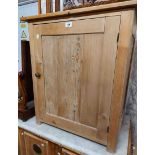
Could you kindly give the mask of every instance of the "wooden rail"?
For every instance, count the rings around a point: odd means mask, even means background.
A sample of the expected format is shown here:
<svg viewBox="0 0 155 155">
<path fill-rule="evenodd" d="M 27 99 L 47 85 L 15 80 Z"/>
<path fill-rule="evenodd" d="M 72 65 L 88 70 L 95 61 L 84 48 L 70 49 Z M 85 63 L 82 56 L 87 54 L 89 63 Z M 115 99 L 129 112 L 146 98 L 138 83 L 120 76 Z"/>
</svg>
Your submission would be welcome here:
<svg viewBox="0 0 155 155">
<path fill-rule="evenodd" d="M 70 10 L 63 11 L 59 12 L 50 13 L 37 15 L 35 16 L 21 17 L 20 20 L 26 22 L 32 22 L 38 20 L 50 19 L 64 16 L 64 17 L 66 16 L 80 14 L 96 12 L 99 11 L 97 12 L 104 11 L 115 10 L 125 8 L 136 7 L 137 3 L 137 0 L 132 0 L 128 1 L 121 2 L 106 4 L 97 6 L 93 6 L 89 7 L 81 8 Z"/>
</svg>

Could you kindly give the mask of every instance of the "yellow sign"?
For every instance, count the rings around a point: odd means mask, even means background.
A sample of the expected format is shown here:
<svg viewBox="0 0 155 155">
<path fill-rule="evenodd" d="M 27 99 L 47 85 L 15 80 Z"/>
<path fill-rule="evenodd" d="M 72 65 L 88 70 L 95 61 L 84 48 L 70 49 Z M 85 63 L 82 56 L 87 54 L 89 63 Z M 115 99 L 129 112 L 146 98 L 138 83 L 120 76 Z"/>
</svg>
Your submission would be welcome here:
<svg viewBox="0 0 155 155">
<path fill-rule="evenodd" d="M 27 40 L 28 42 L 29 38 L 28 27 L 28 23 L 24 22 L 25 23 L 20 23 L 20 39 L 23 40 Z"/>
<path fill-rule="evenodd" d="M 22 23 L 20 24 L 21 28 L 26 28 L 27 25 L 24 23 Z"/>
<path fill-rule="evenodd" d="M 27 38 L 27 36 L 25 32 L 23 30 L 22 33 L 21 38 L 23 39 Z"/>
</svg>

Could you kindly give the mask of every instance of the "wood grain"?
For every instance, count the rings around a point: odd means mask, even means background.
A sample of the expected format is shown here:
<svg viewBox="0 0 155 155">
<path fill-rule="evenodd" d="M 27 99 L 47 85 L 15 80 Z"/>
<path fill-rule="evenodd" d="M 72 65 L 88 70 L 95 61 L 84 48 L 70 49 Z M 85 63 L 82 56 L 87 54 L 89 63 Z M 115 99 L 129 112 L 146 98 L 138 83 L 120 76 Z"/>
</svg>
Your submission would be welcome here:
<svg viewBox="0 0 155 155">
<path fill-rule="evenodd" d="M 24 136 L 24 132 L 23 129 L 19 128 L 18 129 L 18 146 L 19 154 L 22 155 L 26 155 L 25 146 Z"/>
<path fill-rule="evenodd" d="M 61 11 L 60 10 L 60 0 L 56 0 L 55 3 L 55 12 Z"/>
<path fill-rule="evenodd" d="M 109 11 L 121 9 L 127 8 L 131 8 L 136 7 L 137 3 L 137 0 L 128 0 L 130 1 L 126 1 L 114 3 L 102 5 L 89 7 L 76 9 L 72 10 L 68 10 L 59 12 L 52 13 L 39 15 L 35 16 L 23 17 L 20 18 L 21 21 L 25 21 L 29 22 L 40 20 L 44 20 L 57 18 L 64 17 L 72 15 L 78 15 L 82 14 L 80 15 L 87 13 L 92 13 L 96 12 L 95 13 L 103 11 Z"/>
<path fill-rule="evenodd" d="M 42 14 L 41 13 L 41 0 L 38 0 L 38 15 Z"/>
<path fill-rule="evenodd" d="M 54 144 L 49 142 L 48 141 L 33 135 L 27 132 L 24 132 L 25 143 L 26 155 L 34 155 L 38 154 L 34 151 L 33 146 L 36 145 L 40 148 L 42 153 L 40 154 L 45 155 L 55 155 Z"/>
<path fill-rule="evenodd" d="M 51 13 L 52 4 L 52 0 L 46 0 L 46 13 Z M 42 15 L 41 8 L 41 0 L 38 0 L 38 15 Z"/>
<path fill-rule="evenodd" d="M 132 29 L 134 14 L 134 9 L 129 10 L 103 14 L 104 13 L 87 16 L 80 16 L 77 18 L 70 17 L 67 19 L 52 20 L 29 23 L 30 27 L 30 38 L 32 53 L 31 51 L 32 61 L 33 59 L 32 65 L 35 96 L 36 104 L 37 120 L 55 126 L 105 145 L 112 151 L 115 151 L 121 120 L 127 83 L 132 47 Z M 70 21 L 69 19 L 73 19 L 72 22 L 73 26 L 69 28 L 65 28 L 65 22 Z M 34 74 L 37 72 L 41 74 L 41 78 L 37 80 Z"/>
<path fill-rule="evenodd" d="M 80 95 L 81 93 L 80 99 L 81 97 L 80 104 L 80 122 L 83 124 L 94 127 L 96 128 L 97 124 L 98 106 L 99 106 L 98 102 L 99 96 L 98 97 L 99 91 L 100 79 L 100 71 L 101 73 L 100 67 L 100 63 L 105 60 L 102 59 L 103 43 L 104 34 L 100 33 L 101 34 L 85 34 L 84 37 L 84 46 L 82 63 L 81 70 L 82 70 L 81 77 L 81 90 Z"/>
<path fill-rule="evenodd" d="M 81 36 L 77 35 L 76 36 L 72 35 L 71 36 L 67 35 L 68 36 L 58 36 L 54 37 L 50 36 L 43 37 L 43 47 L 44 51 L 43 54 L 45 82 L 46 107 L 46 111 L 47 109 L 49 114 L 50 113 L 72 120 L 79 119 L 75 116 L 77 112 L 76 108 L 78 101 L 77 102 L 78 98 L 77 93 L 79 76 L 78 67 L 80 65 L 78 61 L 78 56 L 81 49 L 78 46 L 82 43 Z"/>
<path fill-rule="evenodd" d="M 39 120 L 41 116 L 40 117 L 39 107 L 38 100 L 39 100 L 37 96 L 38 96 L 37 81 L 36 76 L 35 78 L 36 68 L 36 64 L 35 49 L 35 43 L 33 24 L 29 23 L 28 27 L 29 29 L 29 34 L 31 34 L 30 37 L 30 50 L 31 58 L 32 74 L 33 86 L 34 96 L 35 112 L 37 123 L 40 124 L 40 121 Z"/>
<path fill-rule="evenodd" d="M 90 33 L 95 33 L 104 32 L 104 30 L 105 18 L 97 18 L 93 19 L 89 19 L 74 21 L 69 21 L 56 23 L 56 22 L 54 23 L 38 25 L 35 26 L 36 31 L 42 35 L 56 35 L 73 34 Z M 72 22 L 72 26 L 70 27 L 66 27 L 67 22 Z M 87 26 L 90 25 L 92 26 Z"/>
<path fill-rule="evenodd" d="M 53 6 L 52 0 L 46 0 L 46 13 L 51 13 L 51 10 Z"/>
<path fill-rule="evenodd" d="M 18 128 L 18 144 L 19 154 L 22 155 L 36 155 L 37 153 L 36 154 L 33 148 L 34 143 L 36 145 L 41 148 L 42 153 L 40 154 L 45 155 L 57 155 L 62 154 L 67 155 L 65 154 L 70 155 L 79 155 L 79 153 L 74 150 L 73 152 L 72 148 L 70 151 L 70 148 L 62 148 L 62 146 L 51 142 L 47 140 L 42 138 L 39 136 L 37 136 L 21 128 Z"/>
<path fill-rule="evenodd" d="M 120 22 L 120 16 L 114 16 L 112 17 L 106 17 L 105 26 L 105 32 L 103 40 L 103 47 L 100 65 L 100 77 L 99 81 L 100 81 L 99 93 L 99 97 L 98 118 L 97 124 L 98 136 L 99 138 L 103 137 L 107 142 L 107 135 L 109 134 L 103 134 L 107 132 L 107 129 L 109 126 L 110 109 L 112 92 L 113 86 L 114 75 L 116 58 L 117 44 L 117 37 L 119 32 Z M 104 123 L 104 127 L 103 125 Z"/>
<path fill-rule="evenodd" d="M 58 18 L 48 19 L 37 21 L 33 21 L 31 22 L 36 24 L 35 25 L 47 24 L 56 23 L 64 22 L 73 21 L 84 20 L 89 19 L 102 18 L 114 16 L 121 16 L 121 12 L 119 11 L 115 11 L 117 12 L 107 12 L 103 13 L 105 12 L 94 13 L 90 13 L 83 15 L 85 16 L 78 15 L 80 16 L 76 15 L 78 16 L 68 16 L 65 18 L 60 18 L 60 17 Z"/>
<path fill-rule="evenodd" d="M 116 149 L 116 144 L 120 126 L 121 122 L 120 123 L 121 120 L 124 102 L 126 90 L 128 76 L 130 64 L 130 60 L 132 51 L 131 45 L 132 47 L 132 33 L 134 18 L 134 11 L 124 11 L 123 13 L 122 11 L 120 30 L 120 35 L 118 45 L 117 55 L 115 71 L 114 84 L 113 89 L 112 102 L 110 116 L 110 128 L 108 138 L 108 144 L 107 146 L 109 150 L 114 152 Z"/>
<path fill-rule="evenodd" d="M 42 25 L 34 25 L 35 47 L 36 51 L 35 52 L 36 72 L 38 72 L 42 75 L 41 78 L 36 81 L 38 98 L 39 112 L 41 116 L 40 119 L 57 127 L 60 127 L 64 129 L 91 139 L 103 144 L 106 144 L 107 131 L 110 108 L 114 73 L 117 42 L 117 37 L 119 30 L 120 16 L 116 16 L 112 17 L 106 17 L 106 23 L 104 18 L 84 19 L 86 20 L 73 21 L 73 28 L 71 28 L 66 33 L 66 29 L 60 27 L 64 27 L 64 23 L 54 23 Z M 78 26 L 82 23 L 82 27 Z M 91 23 L 92 27 L 88 27 Z M 73 34 L 76 30 L 76 35 Z M 105 29 L 105 24 L 106 26 L 106 32 Z"/>
</svg>

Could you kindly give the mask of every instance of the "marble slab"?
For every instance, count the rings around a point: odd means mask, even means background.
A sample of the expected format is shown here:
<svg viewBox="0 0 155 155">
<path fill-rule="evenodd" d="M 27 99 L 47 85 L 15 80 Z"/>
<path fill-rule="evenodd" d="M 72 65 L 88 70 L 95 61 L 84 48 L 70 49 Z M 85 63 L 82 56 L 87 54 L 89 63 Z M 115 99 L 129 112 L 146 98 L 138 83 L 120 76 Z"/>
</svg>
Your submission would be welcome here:
<svg viewBox="0 0 155 155">
<path fill-rule="evenodd" d="M 85 155 L 127 155 L 128 139 L 129 122 L 127 117 L 124 119 L 119 137 L 116 153 L 111 153 L 107 152 L 106 147 L 104 146 L 89 140 L 73 134 L 60 129 L 54 127 L 43 123 L 40 125 L 36 124 L 36 118 L 34 117 L 25 122 L 23 122 L 23 121 L 19 119 L 18 121 L 18 125 L 19 127 L 24 129 L 43 138 L 67 148 Z"/>
</svg>

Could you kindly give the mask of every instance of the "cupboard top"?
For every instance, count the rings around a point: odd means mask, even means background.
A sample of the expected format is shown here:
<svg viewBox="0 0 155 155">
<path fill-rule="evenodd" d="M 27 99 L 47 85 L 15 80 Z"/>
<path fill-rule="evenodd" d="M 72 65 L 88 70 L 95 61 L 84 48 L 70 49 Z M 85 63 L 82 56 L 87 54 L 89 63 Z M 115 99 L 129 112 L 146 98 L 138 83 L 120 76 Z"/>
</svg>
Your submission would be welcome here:
<svg viewBox="0 0 155 155">
<path fill-rule="evenodd" d="M 59 12 L 50 13 L 37 15 L 35 16 L 21 17 L 20 20 L 24 22 L 34 22 L 42 20 L 46 20 L 53 19 L 61 17 L 65 17 L 73 15 L 78 15 L 88 13 L 98 12 L 105 11 L 115 10 L 128 8 L 132 8 L 136 7 L 137 3 L 137 0 L 130 0 L 121 2 L 107 4 L 96 6 L 88 7 L 76 9 L 63 11 Z"/>
</svg>

